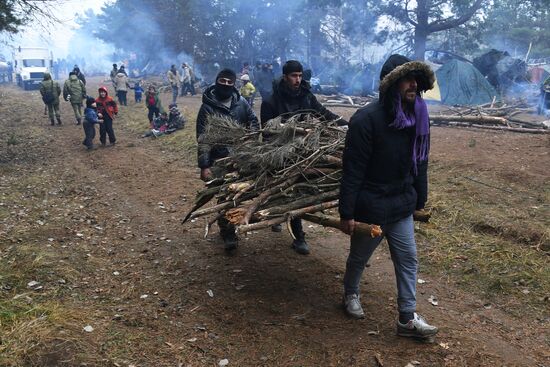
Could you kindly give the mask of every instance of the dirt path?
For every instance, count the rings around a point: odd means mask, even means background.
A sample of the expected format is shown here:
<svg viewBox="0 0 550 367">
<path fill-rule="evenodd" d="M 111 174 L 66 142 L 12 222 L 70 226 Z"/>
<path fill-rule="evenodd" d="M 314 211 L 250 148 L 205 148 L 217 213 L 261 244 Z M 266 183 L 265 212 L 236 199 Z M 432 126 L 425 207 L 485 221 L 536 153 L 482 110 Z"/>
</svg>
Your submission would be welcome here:
<svg viewBox="0 0 550 367">
<path fill-rule="evenodd" d="M 81 144 L 82 129 L 69 123 L 69 109 L 63 105 L 64 127 L 49 127 L 41 114 L 41 108 L 23 92 L 9 87 L 8 91 L 21 105 L 16 109 L 25 111 L 21 125 L 31 127 L 41 139 L 26 148 L 26 156 L 2 160 L 3 188 L 40 176 L 21 190 L 28 190 L 29 200 L 22 200 L 39 210 L 49 210 L 43 225 L 29 224 L 34 230 L 16 236 L 7 226 L 10 220 L 4 218 L 2 254 L 3 266 L 17 252 L 17 236 L 31 247 L 39 246 L 49 260 L 45 265 L 49 272 L 38 273 L 45 290 L 42 296 L 30 294 L 35 301 L 55 292 L 55 301 L 66 310 L 77 309 L 83 312 L 67 315 L 66 324 L 60 321 L 46 344 L 38 345 L 26 359 L 30 365 L 176 366 L 215 366 L 226 357 L 231 366 L 404 366 L 417 360 L 420 366 L 549 366 L 547 323 L 529 317 L 517 318 L 479 298 L 455 287 L 446 274 L 419 274 L 426 283 L 418 285 L 419 311 L 442 329 L 435 344 L 422 344 L 394 336 L 395 296 L 393 269 L 387 250 L 381 249 L 375 255 L 362 284 L 366 319 L 359 321 L 348 320 L 340 308 L 341 286 L 348 245 L 347 236 L 316 226 L 307 229 L 313 252 L 306 257 L 295 254 L 289 247 L 290 235 L 262 231 L 246 237 L 234 257 L 224 255 L 218 235 L 203 240 L 201 224 L 182 227 L 178 220 L 190 207 L 195 193 L 201 186 L 192 158 L 182 158 L 163 148 L 160 141 L 140 139 L 121 122 L 116 127 L 118 145 L 87 152 Z M 420 238 L 419 251 L 437 246 Z M 436 294 L 440 302 L 436 308 L 426 300 Z M 0 294 L 7 299 L 19 293 L 13 289 Z M 62 274 L 72 274 L 61 282 L 55 268 Z M 81 330 L 88 324 L 95 329 L 90 334 Z M 121 114 L 139 108 L 132 105 L 122 110 Z M 189 109 L 197 108 L 199 100 L 192 100 Z M 1 105 L 2 114 L 15 112 Z"/>
</svg>

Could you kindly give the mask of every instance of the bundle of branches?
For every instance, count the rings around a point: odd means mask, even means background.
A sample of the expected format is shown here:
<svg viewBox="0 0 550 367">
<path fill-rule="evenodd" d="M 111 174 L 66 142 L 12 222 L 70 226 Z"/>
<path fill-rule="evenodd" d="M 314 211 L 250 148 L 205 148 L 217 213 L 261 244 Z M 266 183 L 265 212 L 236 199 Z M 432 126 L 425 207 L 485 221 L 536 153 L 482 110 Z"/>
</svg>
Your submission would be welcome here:
<svg viewBox="0 0 550 367">
<path fill-rule="evenodd" d="M 339 184 L 342 172 L 342 158 L 345 136 L 345 132 L 333 122 L 324 122 L 311 113 L 295 114 L 283 124 L 280 118 L 273 119 L 260 131 L 250 131 L 237 124 L 226 116 L 210 116 L 206 130 L 199 140 L 199 144 L 206 144 L 212 147 L 228 147 L 231 152 L 228 157 L 218 160 L 212 168 L 216 178 L 206 184 L 206 188 L 199 192 L 195 205 L 182 222 L 206 215 L 213 215 L 206 227 L 206 234 L 212 224 L 222 216 L 237 226 L 237 232 L 244 233 L 286 222 L 295 217 L 299 217 L 325 225 L 337 227 L 337 223 L 331 218 L 315 216 L 314 213 L 338 206 Z M 379 226 L 360 225 L 359 231 L 366 231 L 372 235 L 380 235 Z M 214 198 L 217 204 L 206 208 L 201 208 Z"/>
</svg>

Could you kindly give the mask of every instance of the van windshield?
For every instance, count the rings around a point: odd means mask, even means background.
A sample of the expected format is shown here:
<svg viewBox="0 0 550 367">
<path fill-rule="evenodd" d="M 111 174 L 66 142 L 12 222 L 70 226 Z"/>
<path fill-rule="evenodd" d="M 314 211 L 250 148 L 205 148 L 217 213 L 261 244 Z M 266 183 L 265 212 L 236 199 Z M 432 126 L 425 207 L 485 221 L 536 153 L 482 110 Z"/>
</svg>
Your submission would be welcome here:
<svg viewBox="0 0 550 367">
<path fill-rule="evenodd" d="M 24 67 L 44 67 L 45 65 L 45 60 L 43 59 L 24 59 L 23 62 Z"/>
</svg>

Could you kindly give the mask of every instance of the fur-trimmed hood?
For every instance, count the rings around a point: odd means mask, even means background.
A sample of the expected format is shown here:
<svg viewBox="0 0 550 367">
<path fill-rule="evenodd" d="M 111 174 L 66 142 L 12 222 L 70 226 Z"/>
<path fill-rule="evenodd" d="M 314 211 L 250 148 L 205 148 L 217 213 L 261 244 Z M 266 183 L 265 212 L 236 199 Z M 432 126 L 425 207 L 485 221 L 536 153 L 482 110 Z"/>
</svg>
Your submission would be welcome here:
<svg viewBox="0 0 550 367">
<path fill-rule="evenodd" d="M 416 74 L 417 78 L 418 92 L 424 92 L 433 88 L 435 81 L 435 76 L 429 65 L 420 61 L 413 61 L 402 55 L 395 54 L 390 56 L 381 69 L 379 91 L 381 98 L 381 100 L 388 90 L 401 78 L 410 73 Z"/>
</svg>

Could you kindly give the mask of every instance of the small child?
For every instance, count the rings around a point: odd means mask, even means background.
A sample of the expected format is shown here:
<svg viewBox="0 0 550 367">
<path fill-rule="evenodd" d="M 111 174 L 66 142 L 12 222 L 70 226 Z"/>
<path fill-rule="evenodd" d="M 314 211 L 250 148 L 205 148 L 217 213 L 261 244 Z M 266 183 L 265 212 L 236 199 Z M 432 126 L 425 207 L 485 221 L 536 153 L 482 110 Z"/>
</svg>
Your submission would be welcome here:
<svg viewBox="0 0 550 367">
<path fill-rule="evenodd" d="M 142 94 L 144 91 L 144 90 L 141 86 L 140 81 L 136 81 L 138 82 L 135 82 L 133 87 L 130 88 L 133 89 L 135 94 L 135 102 L 137 103 L 141 103 L 142 98 Z"/>
<path fill-rule="evenodd" d="M 253 108 L 254 99 L 254 95 L 256 91 L 254 85 L 250 82 L 250 78 L 248 74 L 243 74 L 240 79 L 241 80 L 243 84 L 241 88 L 240 89 L 240 93 L 243 98 L 247 101 L 251 108 L 252 106 Z"/>
<path fill-rule="evenodd" d="M 97 113 L 96 102 L 94 98 L 90 96 L 86 96 L 86 107 L 84 111 L 84 119 L 83 126 L 85 137 L 83 143 L 87 148 L 89 150 L 94 149 L 93 141 L 96 133 L 94 125 L 98 123 L 103 123 L 102 115 Z"/>
</svg>

